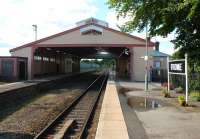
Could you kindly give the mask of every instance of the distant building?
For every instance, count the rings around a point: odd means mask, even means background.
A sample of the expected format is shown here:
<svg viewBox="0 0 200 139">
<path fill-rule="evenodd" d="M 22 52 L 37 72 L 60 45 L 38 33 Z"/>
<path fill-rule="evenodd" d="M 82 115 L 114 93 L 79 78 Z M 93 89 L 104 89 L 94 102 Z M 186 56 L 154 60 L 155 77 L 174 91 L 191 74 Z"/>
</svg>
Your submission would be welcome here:
<svg viewBox="0 0 200 139">
<path fill-rule="evenodd" d="M 151 52 L 149 54 L 152 60 L 153 60 L 153 64 L 150 71 L 151 73 L 151 81 L 156 81 L 163 82 L 167 80 L 167 57 L 169 57 L 169 55 L 161 52 L 159 50 L 159 42 L 156 42 L 155 45 L 155 49 Z"/>
<path fill-rule="evenodd" d="M 17 57 L 11 56 L 13 57 L 7 56 L 0 56 L 0 80 L 10 80 L 14 81 L 19 80 L 26 80 L 27 78 L 27 58 L 21 57 Z"/>
</svg>

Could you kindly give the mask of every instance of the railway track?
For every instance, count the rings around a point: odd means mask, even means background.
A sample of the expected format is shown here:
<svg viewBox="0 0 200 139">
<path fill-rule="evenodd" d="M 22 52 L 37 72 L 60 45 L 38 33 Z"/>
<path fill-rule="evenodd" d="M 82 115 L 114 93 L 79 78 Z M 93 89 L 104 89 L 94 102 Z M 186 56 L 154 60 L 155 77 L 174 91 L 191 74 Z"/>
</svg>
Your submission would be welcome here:
<svg viewBox="0 0 200 139">
<path fill-rule="evenodd" d="M 101 75 L 83 92 L 80 96 L 79 96 L 64 110 L 47 126 L 37 135 L 33 138 L 36 139 L 78 139 L 85 138 L 86 133 L 88 124 L 90 119 L 92 116 L 94 110 L 102 91 L 104 90 L 107 81 L 108 75 L 109 74 L 105 73 Z"/>
</svg>

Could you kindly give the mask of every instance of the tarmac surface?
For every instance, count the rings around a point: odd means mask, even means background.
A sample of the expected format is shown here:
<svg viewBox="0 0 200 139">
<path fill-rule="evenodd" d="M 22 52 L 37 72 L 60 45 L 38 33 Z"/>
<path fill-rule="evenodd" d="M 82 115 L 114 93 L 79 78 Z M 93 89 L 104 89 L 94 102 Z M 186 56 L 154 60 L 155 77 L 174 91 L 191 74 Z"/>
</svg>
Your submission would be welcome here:
<svg viewBox="0 0 200 139">
<path fill-rule="evenodd" d="M 158 88 L 160 88 L 159 84 L 153 84 L 153 83 L 149 85 L 150 90 L 147 94 L 143 89 L 145 84 L 141 82 L 118 82 L 117 84 L 122 87 L 126 88 L 136 88 L 141 90 L 129 91 L 120 95 L 120 101 L 122 108 L 129 135 L 130 139 L 148 139 L 146 138 L 153 139 L 200 139 L 200 125 L 199 127 L 200 119 L 200 111 L 198 110 L 193 111 L 193 108 L 188 108 L 179 106 L 171 105 L 163 105 L 155 109 L 144 109 L 142 110 L 135 107 L 131 107 L 127 104 L 128 100 L 137 97 L 147 97 L 159 99 L 162 102 L 164 98 L 160 95 L 160 91 L 154 91 Z M 166 99 L 170 104 L 173 99 L 171 98 Z M 198 107 L 194 109 L 199 109 Z"/>
</svg>

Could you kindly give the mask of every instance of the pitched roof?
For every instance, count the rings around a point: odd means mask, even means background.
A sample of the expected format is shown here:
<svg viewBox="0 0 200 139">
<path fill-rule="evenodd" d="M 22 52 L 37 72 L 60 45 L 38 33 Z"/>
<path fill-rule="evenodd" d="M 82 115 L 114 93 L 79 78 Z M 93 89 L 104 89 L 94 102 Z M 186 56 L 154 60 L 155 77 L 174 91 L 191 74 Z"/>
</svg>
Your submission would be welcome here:
<svg viewBox="0 0 200 139">
<path fill-rule="evenodd" d="M 148 54 L 151 56 L 158 57 L 168 57 L 169 55 L 165 53 L 159 52 L 161 51 L 154 50 Z"/>
<path fill-rule="evenodd" d="M 112 32 L 118 33 L 119 34 L 124 35 L 128 37 L 132 37 L 131 38 L 145 42 L 146 40 L 133 35 L 131 35 L 127 33 L 121 32 L 117 30 L 115 30 L 111 28 L 103 26 L 98 24 L 92 23 L 88 24 L 87 24 L 73 28 L 59 33 L 43 38 L 36 41 L 31 42 L 15 48 L 11 49 L 10 52 L 11 52 L 27 47 L 31 47 L 29 46 L 35 45 L 39 43 L 53 38 L 64 35 L 65 34 L 75 31 L 88 26 L 90 25 L 94 25 L 102 28 L 106 30 L 108 30 Z M 151 45 L 149 46 L 154 46 L 154 43 L 152 42 L 148 43 Z"/>
</svg>

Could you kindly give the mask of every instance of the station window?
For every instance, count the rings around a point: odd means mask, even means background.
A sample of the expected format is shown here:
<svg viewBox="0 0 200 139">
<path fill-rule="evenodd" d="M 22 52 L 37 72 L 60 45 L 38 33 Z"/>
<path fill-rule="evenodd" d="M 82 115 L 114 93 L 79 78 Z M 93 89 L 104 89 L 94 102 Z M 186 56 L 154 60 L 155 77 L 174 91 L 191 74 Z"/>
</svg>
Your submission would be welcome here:
<svg viewBox="0 0 200 139">
<path fill-rule="evenodd" d="M 41 56 L 34 56 L 34 60 L 39 61 L 42 59 Z"/>
<path fill-rule="evenodd" d="M 50 62 L 55 62 L 55 58 L 50 58 Z"/>
<path fill-rule="evenodd" d="M 159 61 L 155 61 L 155 68 L 161 68 L 161 62 Z"/>
<path fill-rule="evenodd" d="M 49 61 L 49 58 L 47 57 L 43 57 L 43 61 Z"/>
</svg>

